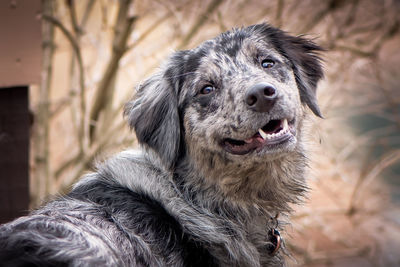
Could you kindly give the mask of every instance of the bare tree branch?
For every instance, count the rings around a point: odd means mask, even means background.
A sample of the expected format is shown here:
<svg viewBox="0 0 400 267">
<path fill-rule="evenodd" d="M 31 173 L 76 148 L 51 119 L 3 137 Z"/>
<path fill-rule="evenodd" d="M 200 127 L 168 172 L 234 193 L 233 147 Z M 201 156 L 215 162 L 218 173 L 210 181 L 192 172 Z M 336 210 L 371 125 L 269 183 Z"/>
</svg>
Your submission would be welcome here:
<svg viewBox="0 0 400 267">
<path fill-rule="evenodd" d="M 374 38 L 374 39 L 378 39 L 377 40 L 374 45 L 370 49 L 366 50 L 362 50 L 362 48 L 352 46 L 344 45 L 338 45 L 340 44 L 333 45 L 333 48 L 337 50 L 346 51 L 350 52 L 360 57 L 376 57 L 379 53 L 381 48 L 384 44 L 384 43 L 392 38 L 398 33 L 400 28 L 399 25 L 399 21 L 395 21 L 391 26 L 384 31 L 382 35 Z"/>
<path fill-rule="evenodd" d="M 178 46 L 178 49 L 183 49 L 188 45 L 191 40 L 197 33 L 206 22 L 209 17 L 218 7 L 223 1 L 224 0 L 212 0 L 204 12 L 200 14 L 197 20 L 192 27 L 188 32 L 188 33 Z"/>
<path fill-rule="evenodd" d="M 65 168 L 75 165 L 75 167 L 71 174 L 61 179 L 56 180 L 54 187 L 61 190 L 63 192 L 68 190 L 71 184 L 73 184 L 78 179 L 82 176 L 83 172 L 88 169 L 93 161 L 100 151 L 111 145 L 118 145 L 112 142 L 112 136 L 117 132 L 121 131 L 126 126 L 124 121 L 112 128 L 106 133 L 101 136 L 99 140 L 91 146 L 85 155 L 78 155 L 74 158 L 71 159 L 71 162 L 67 162 Z M 76 165 L 72 163 L 79 163 Z"/>
<path fill-rule="evenodd" d="M 132 0 L 122 0 L 120 4 L 119 10 L 115 27 L 115 33 L 111 58 L 106 68 L 95 95 L 94 100 L 89 119 L 90 123 L 90 143 L 93 141 L 95 128 L 100 114 L 107 101 L 110 101 L 114 89 L 111 85 L 117 73 L 119 61 L 127 50 L 127 44 L 128 38 L 133 28 L 133 25 L 137 18 L 137 17 L 130 13 L 131 9 L 130 7 Z"/>
<path fill-rule="evenodd" d="M 36 205 L 49 194 L 50 180 L 50 162 L 49 147 L 50 117 L 49 104 L 50 88 L 53 71 L 53 66 L 52 64 L 54 52 L 54 28 L 52 23 L 47 22 L 43 22 L 42 27 L 42 42 L 43 46 L 42 63 L 41 80 L 39 100 L 38 106 L 36 112 L 33 147 L 35 167 L 34 178 L 37 182 L 37 195 L 33 198 L 37 201 Z M 42 0 L 42 13 L 46 16 L 52 16 L 54 11 L 53 0 Z"/>
<path fill-rule="evenodd" d="M 284 10 L 284 6 L 285 4 L 284 0 L 277 0 L 277 8 L 275 18 L 275 22 L 277 27 L 281 27 L 282 25 L 282 15 Z"/>
<path fill-rule="evenodd" d="M 356 211 L 356 203 L 359 197 L 365 186 L 371 182 L 374 179 L 384 170 L 400 160 L 400 150 L 394 150 L 396 151 L 391 151 L 387 153 L 383 156 L 374 164 L 368 168 L 363 169 L 365 170 L 358 179 L 356 184 L 355 184 L 353 192 L 351 196 L 350 203 L 348 210 L 348 215 L 353 215 Z"/>
<path fill-rule="evenodd" d="M 79 96 L 80 110 L 80 114 L 76 115 L 76 112 L 73 105 L 71 105 L 71 114 L 75 122 L 77 117 L 79 117 L 79 121 L 77 138 L 82 139 L 81 145 L 81 149 L 79 153 L 84 153 L 84 152 L 88 146 L 88 131 L 89 127 L 87 124 L 87 118 L 85 92 L 85 84 L 82 85 L 82 81 L 80 81 L 81 85 L 79 86 L 82 92 Z M 84 33 L 84 28 L 87 22 L 89 15 L 93 8 L 94 2 L 95 1 L 89 0 L 85 8 L 83 16 L 80 24 L 78 23 L 78 19 L 76 13 L 75 4 L 75 0 L 66 0 L 67 5 L 69 10 L 70 19 L 72 26 L 75 40 L 79 47 L 81 38 Z M 82 73 L 77 73 L 75 70 L 76 57 L 73 56 L 71 59 L 70 68 L 70 73 L 71 77 L 70 80 L 74 86 L 71 86 L 70 95 L 73 98 L 75 90 L 73 90 L 76 80 L 76 76 L 82 77 Z M 79 72 L 83 69 L 79 68 Z"/>
<path fill-rule="evenodd" d="M 327 4 L 324 8 L 314 15 L 312 19 L 307 23 L 306 23 L 304 27 L 300 29 L 299 33 L 305 33 L 309 32 L 317 25 L 328 15 L 332 12 L 338 9 L 351 2 L 352 1 L 340 0 L 329 0 Z"/>
<path fill-rule="evenodd" d="M 399 102 L 397 101 L 396 100 L 392 94 L 391 90 L 388 90 L 385 85 L 385 82 L 382 76 L 382 70 L 380 66 L 379 65 L 376 69 L 375 73 L 377 81 L 380 87 L 384 97 L 390 110 L 393 115 L 393 119 L 398 129 L 400 130 L 400 115 L 398 111 L 399 106 Z M 386 34 L 386 36 L 390 36 L 392 34 Z"/>
<path fill-rule="evenodd" d="M 140 36 L 133 44 L 129 45 L 126 52 L 134 48 L 147 38 L 150 34 L 160 26 L 168 19 L 173 16 L 174 12 L 177 12 L 183 9 L 190 1 L 186 1 L 181 5 L 177 7 L 175 11 L 170 10 L 163 16 L 158 19 L 145 30 Z"/>
<path fill-rule="evenodd" d="M 74 33 L 80 33 L 81 31 L 81 30 L 78 24 L 77 19 L 76 11 L 75 6 L 75 1 L 73 0 L 65 0 L 68 7 L 69 11 L 70 18 Z"/>
<path fill-rule="evenodd" d="M 96 0 L 89 0 L 85 8 L 84 13 L 80 22 L 79 27 L 81 31 L 82 32 L 83 32 L 90 14 L 93 9 L 93 8 L 95 1 Z"/>
<path fill-rule="evenodd" d="M 81 153 L 84 153 L 84 124 L 85 126 L 84 120 L 84 116 L 86 108 L 85 97 L 85 89 L 84 70 L 82 57 L 81 52 L 79 45 L 76 40 L 73 36 L 68 30 L 59 20 L 52 16 L 46 15 L 48 14 L 43 14 L 42 18 L 52 23 L 61 30 L 61 31 L 70 43 L 76 56 L 78 64 L 80 76 L 79 82 L 81 98 L 80 103 L 81 115 L 82 113 L 81 123 L 79 133 L 79 145 Z"/>
</svg>

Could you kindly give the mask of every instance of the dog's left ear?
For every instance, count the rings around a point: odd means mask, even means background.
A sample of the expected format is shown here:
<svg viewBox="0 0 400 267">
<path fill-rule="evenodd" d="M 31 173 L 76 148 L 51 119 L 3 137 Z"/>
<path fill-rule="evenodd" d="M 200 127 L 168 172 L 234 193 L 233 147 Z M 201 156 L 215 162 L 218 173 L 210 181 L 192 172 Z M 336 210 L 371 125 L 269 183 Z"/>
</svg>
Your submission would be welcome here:
<svg viewBox="0 0 400 267">
<path fill-rule="evenodd" d="M 289 40 L 291 44 L 287 44 L 284 48 L 287 55 L 292 64 L 292 66 L 297 84 L 299 88 L 300 92 L 301 101 L 307 104 L 314 114 L 322 118 L 322 114 L 318 105 L 316 95 L 317 83 L 323 76 L 323 71 L 320 57 L 317 55 L 323 49 L 310 40 L 302 37 L 296 37 L 290 36 Z"/>
<path fill-rule="evenodd" d="M 173 77 L 179 77 L 175 72 L 179 72 L 179 66 L 172 66 L 173 59 L 170 59 L 170 64 L 162 71 L 154 75 L 140 85 L 133 100 L 126 104 L 124 114 L 127 117 L 130 127 L 135 130 L 137 139 L 139 143 L 153 149 L 160 157 L 168 169 L 172 168 L 178 157 L 181 135 L 180 122 L 178 108 L 178 100 L 177 91 L 178 81 Z"/>
<path fill-rule="evenodd" d="M 261 24 L 263 29 L 264 34 L 266 34 L 270 42 L 272 42 L 277 50 L 290 61 L 300 93 L 301 101 L 309 106 L 315 115 L 322 117 L 322 115 L 317 102 L 316 93 L 317 83 L 323 76 L 323 72 L 321 60 L 319 53 L 325 50 L 310 40 L 300 36 L 292 36 L 276 28 L 274 28 L 266 24 Z"/>
</svg>

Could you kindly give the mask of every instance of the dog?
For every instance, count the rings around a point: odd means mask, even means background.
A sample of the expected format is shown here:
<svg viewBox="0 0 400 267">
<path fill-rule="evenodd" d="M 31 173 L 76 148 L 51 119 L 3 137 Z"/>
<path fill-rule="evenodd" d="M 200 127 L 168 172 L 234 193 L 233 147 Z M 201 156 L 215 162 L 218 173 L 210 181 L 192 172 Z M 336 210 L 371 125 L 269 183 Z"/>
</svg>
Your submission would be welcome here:
<svg viewBox="0 0 400 267">
<path fill-rule="evenodd" d="M 282 234 L 291 210 L 290 206 L 301 202 L 307 190 L 305 178 L 307 155 L 304 145 L 303 122 L 311 111 L 317 116 L 322 117 L 316 98 L 316 87 L 323 74 L 321 58 L 322 48 L 305 37 L 295 37 L 266 23 L 262 23 L 225 32 L 191 50 L 176 51 L 156 73 L 138 87 L 135 96 L 126 106 L 124 113 L 130 126 L 134 130 L 141 149 L 121 152 L 97 166 L 96 171 L 83 177 L 68 194 L 52 201 L 29 215 L 2 226 L 0 232 L 0 266 L 284 266 L 287 252 Z"/>
</svg>

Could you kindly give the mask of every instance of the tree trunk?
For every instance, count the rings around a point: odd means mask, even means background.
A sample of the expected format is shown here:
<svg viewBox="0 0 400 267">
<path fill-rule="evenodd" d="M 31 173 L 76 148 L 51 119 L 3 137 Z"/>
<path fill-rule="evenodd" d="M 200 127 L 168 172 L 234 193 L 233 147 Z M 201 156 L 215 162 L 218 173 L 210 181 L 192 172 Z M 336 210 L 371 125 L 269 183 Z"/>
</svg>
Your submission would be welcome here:
<svg viewBox="0 0 400 267">
<path fill-rule="evenodd" d="M 52 63 L 54 48 L 53 37 L 54 39 L 54 29 L 53 24 L 43 19 L 42 24 L 42 42 L 43 46 L 42 63 L 41 82 L 39 96 L 39 100 L 36 112 L 33 137 L 33 144 L 34 162 L 35 164 L 32 181 L 37 190 L 36 189 L 37 194 L 34 198 L 33 205 L 37 206 L 49 193 L 51 180 L 49 173 L 50 168 L 49 165 L 49 114 L 50 116 L 49 107 L 50 100 L 49 100 L 52 71 Z M 54 0 L 42 0 L 42 11 L 44 15 L 52 16 L 54 11 Z"/>
</svg>

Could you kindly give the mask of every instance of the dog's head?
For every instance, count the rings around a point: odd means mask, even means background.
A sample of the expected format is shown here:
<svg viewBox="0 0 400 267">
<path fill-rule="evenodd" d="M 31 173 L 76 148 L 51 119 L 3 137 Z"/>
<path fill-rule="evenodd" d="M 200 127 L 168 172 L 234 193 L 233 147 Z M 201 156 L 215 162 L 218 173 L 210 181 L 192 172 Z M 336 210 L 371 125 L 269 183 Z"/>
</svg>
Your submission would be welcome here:
<svg viewBox="0 0 400 267">
<path fill-rule="evenodd" d="M 296 149 L 305 106 L 309 107 L 315 115 L 321 116 L 316 97 L 316 85 L 323 75 L 318 53 L 322 49 L 310 40 L 300 37 L 293 37 L 280 30 L 265 24 L 258 24 L 246 28 L 236 29 L 222 34 L 211 40 L 207 41 L 194 49 L 176 52 L 167 62 L 160 72 L 150 78 L 139 87 L 135 99 L 126 106 L 125 112 L 131 127 L 135 129 L 138 142 L 156 151 L 167 166 L 172 168 L 183 153 L 211 153 L 230 161 L 256 161 L 274 159 Z"/>
</svg>

